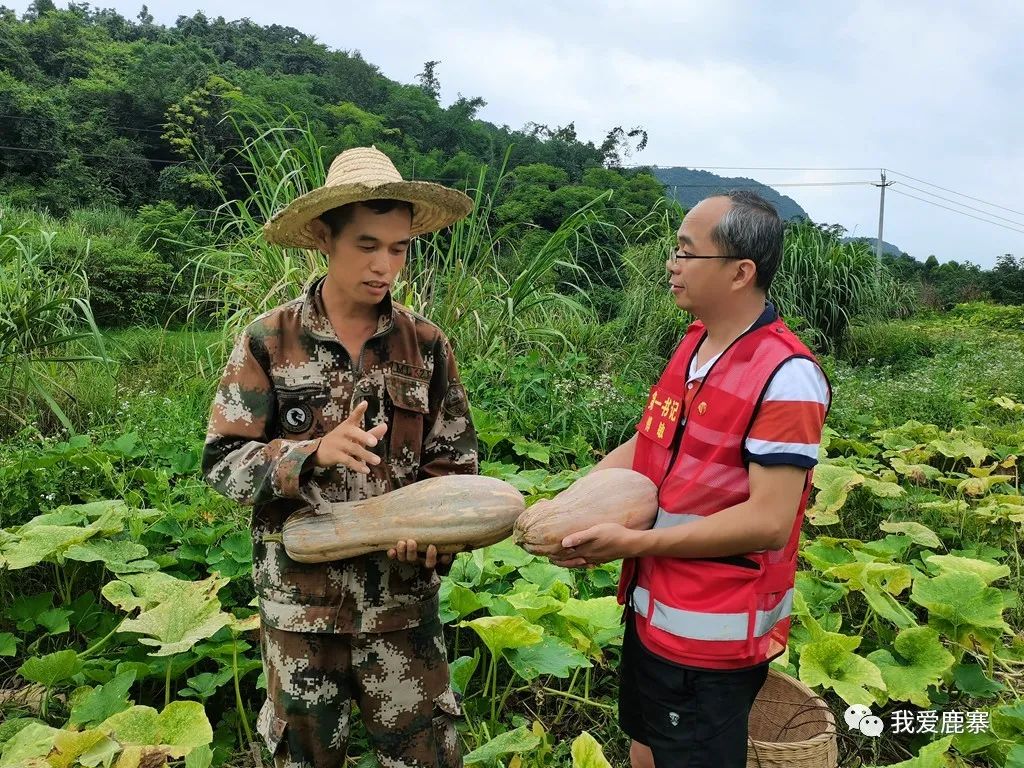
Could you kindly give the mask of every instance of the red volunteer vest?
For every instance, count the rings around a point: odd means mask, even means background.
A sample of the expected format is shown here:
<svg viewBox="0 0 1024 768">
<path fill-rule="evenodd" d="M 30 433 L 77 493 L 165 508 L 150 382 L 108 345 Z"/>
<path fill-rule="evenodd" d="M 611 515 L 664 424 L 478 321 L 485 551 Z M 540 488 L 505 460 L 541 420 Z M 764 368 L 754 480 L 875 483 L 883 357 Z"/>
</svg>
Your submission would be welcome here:
<svg viewBox="0 0 1024 768">
<path fill-rule="evenodd" d="M 814 356 L 777 316 L 743 334 L 720 356 L 702 381 L 687 392 L 687 375 L 690 363 L 706 333 L 701 322 L 692 323 L 652 392 L 640 423 L 633 467 L 659 485 L 659 510 L 656 528 L 690 523 L 749 499 L 749 477 L 743 452 L 745 440 L 771 378 L 785 362 L 797 356 L 814 360 Z M 653 557 L 625 561 L 619 589 L 619 602 L 630 599 L 635 613 L 637 633 L 645 647 L 657 655 L 682 665 L 715 669 L 743 669 L 769 660 L 783 653 L 788 639 L 800 531 L 810 487 L 809 475 L 787 544 L 780 550 L 749 553 L 742 557 L 704 559 Z M 685 418 L 683 401 L 691 402 Z"/>
</svg>

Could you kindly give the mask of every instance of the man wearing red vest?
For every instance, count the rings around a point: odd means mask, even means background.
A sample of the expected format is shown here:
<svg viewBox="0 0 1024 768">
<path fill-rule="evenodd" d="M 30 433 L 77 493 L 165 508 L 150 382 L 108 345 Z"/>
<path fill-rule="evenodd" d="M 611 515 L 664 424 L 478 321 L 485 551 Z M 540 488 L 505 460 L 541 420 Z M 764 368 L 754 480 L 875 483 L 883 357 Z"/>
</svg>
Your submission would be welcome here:
<svg viewBox="0 0 1024 768">
<path fill-rule="evenodd" d="M 667 264 L 670 288 L 676 304 L 696 317 L 650 394 L 634 437 L 608 454 L 595 468 L 624 467 L 646 474 L 659 486 L 659 514 L 652 530 L 636 531 L 605 523 L 566 537 L 556 562 L 573 567 L 625 558 L 619 593 L 627 614 L 620 675 L 619 719 L 630 738 L 633 768 L 733 767 L 745 766 L 749 710 L 767 675 L 769 661 L 783 653 L 788 637 L 799 536 L 823 424 L 832 398 L 829 384 L 811 352 L 784 324 L 767 296 L 783 252 L 783 224 L 772 205 L 749 191 L 707 198 L 687 213 L 679 229 L 677 247 Z"/>
</svg>

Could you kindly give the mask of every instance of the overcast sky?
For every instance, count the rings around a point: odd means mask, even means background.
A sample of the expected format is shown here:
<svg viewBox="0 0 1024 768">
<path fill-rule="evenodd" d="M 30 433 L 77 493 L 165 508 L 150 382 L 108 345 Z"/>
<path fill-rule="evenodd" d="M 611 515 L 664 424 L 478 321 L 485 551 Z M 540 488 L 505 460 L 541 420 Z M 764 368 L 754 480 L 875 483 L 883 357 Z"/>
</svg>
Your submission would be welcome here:
<svg viewBox="0 0 1024 768">
<path fill-rule="evenodd" d="M 887 1 L 754 3 L 729 0 L 586 0 L 513 3 L 367 0 L 357 3 L 322 0 L 203 0 L 150 0 L 147 6 L 158 22 L 172 24 L 177 16 L 195 12 L 293 26 L 335 49 L 357 50 L 391 79 L 412 83 L 426 60 L 437 60 L 444 105 L 461 95 L 484 97 L 482 119 L 519 128 L 529 120 L 554 126 L 574 122 L 581 138 L 600 141 L 611 126 L 643 126 L 651 137 L 647 148 L 630 162 L 662 165 L 821 168 L 868 168 L 872 170 L 720 170 L 723 175 L 750 176 L 768 184 L 877 181 L 879 167 L 920 179 L 890 173 L 886 197 L 884 238 L 922 260 L 929 255 L 990 266 L 1001 253 L 1024 256 L 1024 2 Z M 855 235 L 873 236 L 877 233 L 879 193 L 874 185 L 776 187 L 799 202 L 815 221 L 842 224 Z M 102 0 L 132 18 L 142 5 L 136 0 Z M 1010 227 L 983 222 L 904 196 L 911 195 Z M 23 13 L 28 0 L 13 3 Z"/>
</svg>

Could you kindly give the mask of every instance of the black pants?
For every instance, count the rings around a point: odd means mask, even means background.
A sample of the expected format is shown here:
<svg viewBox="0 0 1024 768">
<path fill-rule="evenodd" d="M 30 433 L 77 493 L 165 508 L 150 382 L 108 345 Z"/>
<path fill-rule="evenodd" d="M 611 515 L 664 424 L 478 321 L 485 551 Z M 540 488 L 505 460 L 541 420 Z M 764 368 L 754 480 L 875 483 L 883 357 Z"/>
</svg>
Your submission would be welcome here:
<svg viewBox="0 0 1024 768">
<path fill-rule="evenodd" d="M 738 671 L 725 671 L 682 667 L 657 657 L 644 648 L 636 635 L 633 616 L 627 618 L 620 673 L 619 724 L 633 740 L 651 747 L 656 768 L 743 768 L 746 764 L 748 720 L 751 707 L 767 676 L 769 663 Z"/>
</svg>

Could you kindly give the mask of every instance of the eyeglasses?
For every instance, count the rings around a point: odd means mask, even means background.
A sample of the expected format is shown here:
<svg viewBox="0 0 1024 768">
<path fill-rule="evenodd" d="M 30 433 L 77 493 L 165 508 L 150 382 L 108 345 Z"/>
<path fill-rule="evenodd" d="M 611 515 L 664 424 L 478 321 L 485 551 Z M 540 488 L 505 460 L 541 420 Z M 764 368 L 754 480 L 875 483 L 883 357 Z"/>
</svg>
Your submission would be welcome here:
<svg viewBox="0 0 1024 768">
<path fill-rule="evenodd" d="M 743 260 L 747 257 L 728 255 L 703 256 L 691 254 L 671 247 L 667 256 L 668 261 L 674 263 L 683 260 L 717 259 L 736 260 Z"/>
</svg>

